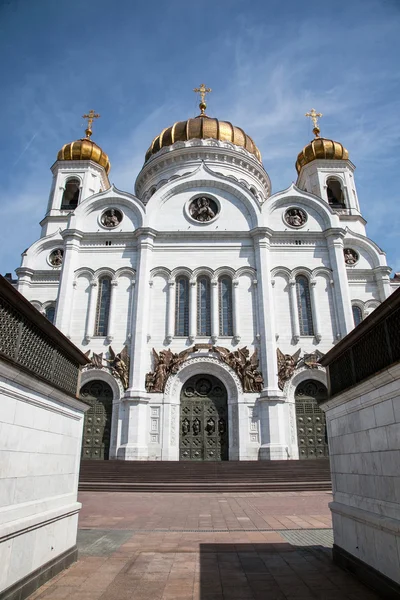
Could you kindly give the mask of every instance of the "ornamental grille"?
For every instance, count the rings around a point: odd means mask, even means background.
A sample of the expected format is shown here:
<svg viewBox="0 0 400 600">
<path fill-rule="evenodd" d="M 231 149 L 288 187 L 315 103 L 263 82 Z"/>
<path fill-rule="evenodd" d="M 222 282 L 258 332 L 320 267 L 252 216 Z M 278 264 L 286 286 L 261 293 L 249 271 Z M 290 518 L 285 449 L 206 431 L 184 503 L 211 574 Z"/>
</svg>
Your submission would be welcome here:
<svg viewBox="0 0 400 600">
<path fill-rule="evenodd" d="M 50 338 L 9 303 L 0 297 L 0 355 L 38 377 L 72 395 L 76 395 L 79 370 L 79 365 L 67 357 Z"/>
<path fill-rule="evenodd" d="M 378 322 L 357 341 L 329 365 L 329 371 L 332 396 L 358 383 L 400 360 L 400 337 L 398 333 L 400 326 L 400 308 L 396 308 L 390 315 Z"/>
</svg>

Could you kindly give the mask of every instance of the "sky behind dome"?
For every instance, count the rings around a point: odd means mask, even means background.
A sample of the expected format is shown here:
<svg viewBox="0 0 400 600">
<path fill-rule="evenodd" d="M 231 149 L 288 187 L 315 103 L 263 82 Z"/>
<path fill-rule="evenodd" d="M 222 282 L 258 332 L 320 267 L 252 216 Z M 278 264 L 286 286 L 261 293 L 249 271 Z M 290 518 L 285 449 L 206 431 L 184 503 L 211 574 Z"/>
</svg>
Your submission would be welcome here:
<svg viewBox="0 0 400 600">
<path fill-rule="evenodd" d="M 400 121 L 400 35 L 400 4 L 398 0 L 351 0 L 341 3 L 324 2 L 300 3 L 296 0 L 206 0 L 196 3 L 189 0 L 143 1 L 69 0 L 68 4 L 45 0 L 0 0 L 0 49 L 2 65 L 0 172 L 0 195 L 2 222 L 0 273 L 14 270 L 20 263 L 20 253 L 40 236 L 39 221 L 44 217 L 52 178 L 49 170 L 63 144 L 82 137 L 85 124 L 81 116 L 92 108 L 102 116 L 94 125 L 93 139 L 108 153 L 112 164 L 110 179 L 119 189 L 133 192 L 135 180 L 153 137 L 173 122 L 198 115 L 198 98 L 191 90 L 203 82 L 213 90 L 208 99 L 207 114 L 240 125 L 255 141 L 262 153 L 264 166 L 271 178 L 273 193 L 288 187 L 296 178 L 295 163 L 298 152 L 313 138 L 311 121 L 303 116 L 312 107 L 323 113 L 320 135 L 343 142 L 357 168 L 355 177 L 362 213 L 368 222 L 367 235 L 386 251 L 389 266 L 400 272 L 398 233 L 400 225 L 400 200 L 398 188 Z"/>
</svg>

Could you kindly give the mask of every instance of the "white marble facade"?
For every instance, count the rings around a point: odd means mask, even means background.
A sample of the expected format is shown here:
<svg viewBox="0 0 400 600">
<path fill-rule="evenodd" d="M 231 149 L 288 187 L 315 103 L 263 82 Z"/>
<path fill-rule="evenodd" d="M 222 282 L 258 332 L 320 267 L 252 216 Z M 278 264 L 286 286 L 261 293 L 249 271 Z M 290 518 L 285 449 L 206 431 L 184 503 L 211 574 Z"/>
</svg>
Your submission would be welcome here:
<svg viewBox="0 0 400 600">
<path fill-rule="evenodd" d="M 137 177 L 134 194 L 120 190 L 109 184 L 107 168 L 83 155 L 60 156 L 52 167 L 53 183 L 40 237 L 24 254 L 18 273 L 18 289 L 44 313 L 55 306 L 55 323 L 81 350 L 107 354 L 110 344 L 117 353 L 127 344 L 131 355 L 129 383 L 127 391 L 106 367 L 83 372 L 82 382 L 100 379 L 110 384 L 113 394 L 110 458 L 137 460 L 178 460 L 180 393 L 183 385 L 191 375 L 205 373 L 216 375 L 228 391 L 229 459 L 295 459 L 299 457 L 295 412 L 295 392 L 297 385 L 308 378 L 327 383 L 323 368 L 297 368 L 281 390 L 278 385 L 277 347 L 286 354 L 326 352 L 354 327 L 353 305 L 361 319 L 383 301 L 398 285 L 391 277 L 384 252 L 367 237 L 354 180 L 354 166 L 348 158 L 317 158 L 300 167 L 297 183 L 272 195 L 270 179 L 257 153 L 216 137 L 197 137 L 165 144 L 151 153 Z M 145 390 L 145 374 L 152 370 L 152 349 L 180 352 L 196 344 L 208 343 L 234 350 L 247 346 L 251 354 L 257 349 L 263 378 L 262 392 L 245 393 L 236 373 L 207 348 L 192 354 L 168 380 L 164 392 L 150 393 Z M 198 325 L 198 281 L 203 276 L 209 277 L 211 302 L 210 328 L 206 335 L 200 335 Z M 231 320 L 228 335 L 221 335 L 220 278 L 226 276 L 232 285 Z M 188 323 L 184 335 L 177 335 L 177 282 L 182 275 L 187 278 Z M 110 299 L 107 331 L 98 332 L 100 286 L 103 277 L 111 278 Z M 303 275 L 307 283 L 313 331 L 305 331 L 298 305 L 298 280 Z M 207 221 L 198 221 L 193 215 L 193 201 L 206 196 L 213 210 Z M 77 179 L 79 188 L 77 206 L 61 209 L 67 183 Z M 340 207 L 330 201 L 332 183 L 341 196 Z M 61 262 L 50 257 L 56 249 L 64 250 Z M 353 259 L 346 263 L 343 251 L 350 247 Z"/>
</svg>

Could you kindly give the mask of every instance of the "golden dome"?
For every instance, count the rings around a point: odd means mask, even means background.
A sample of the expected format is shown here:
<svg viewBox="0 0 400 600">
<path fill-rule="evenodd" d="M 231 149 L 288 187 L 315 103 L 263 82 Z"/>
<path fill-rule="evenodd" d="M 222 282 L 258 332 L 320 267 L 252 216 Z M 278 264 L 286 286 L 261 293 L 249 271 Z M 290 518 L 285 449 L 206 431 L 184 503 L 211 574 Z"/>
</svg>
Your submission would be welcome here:
<svg viewBox="0 0 400 600">
<path fill-rule="evenodd" d="M 339 142 L 324 138 L 316 137 L 306 146 L 303 149 L 298 155 L 296 163 L 296 169 L 299 174 L 302 167 L 316 159 L 341 160 L 346 160 L 349 158 L 349 154 L 346 148 Z"/>
<path fill-rule="evenodd" d="M 57 160 L 92 160 L 103 167 L 108 175 L 111 166 L 107 154 L 96 144 L 88 138 L 84 138 L 79 140 L 65 144 L 58 153 Z"/>
<path fill-rule="evenodd" d="M 163 148 L 171 145 L 179 141 L 187 141 L 193 139 L 214 139 L 229 142 L 242 147 L 254 155 L 261 163 L 261 154 L 251 137 L 246 134 L 242 129 L 233 125 L 229 122 L 221 121 L 215 118 L 211 118 L 204 114 L 198 116 L 184 121 L 174 123 L 172 126 L 165 129 L 154 139 L 146 153 L 145 162 L 153 155 Z"/>
<path fill-rule="evenodd" d="M 94 119 L 98 119 L 101 115 L 97 114 L 96 115 L 94 110 L 90 110 L 88 114 L 84 114 L 82 118 L 89 120 L 85 131 L 86 137 L 81 139 L 64 145 L 57 155 L 57 160 L 91 160 L 102 166 L 108 175 L 111 167 L 109 159 L 106 153 L 95 143 L 90 139 L 92 132 L 92 124 Z"/>
</svg>

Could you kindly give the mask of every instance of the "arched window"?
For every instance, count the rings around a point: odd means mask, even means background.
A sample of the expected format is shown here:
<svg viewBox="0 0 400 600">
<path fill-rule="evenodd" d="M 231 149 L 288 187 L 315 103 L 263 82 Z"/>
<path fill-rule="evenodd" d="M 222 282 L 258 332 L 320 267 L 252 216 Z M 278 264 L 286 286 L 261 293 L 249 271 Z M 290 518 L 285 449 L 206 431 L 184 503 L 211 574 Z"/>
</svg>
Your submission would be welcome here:
<svg viewBox="0 0 400 600">
<path fill-rule="evenodd" d="M 55 311 L 55 306 L 51 305 L 45 308 L 45 315 L 48 320 L 52 323 L 54 323 Z"/>
<path fill-rule="evenodd" d="M 176 293 L 175 316 L 175 335 L 185 337 L 189 336 L 189 281 L 187 277 L 179 277 L 176 282 Z"/>
<path fill-rule="evenodd" d="M 200 336 L 211 336 L 211 306 L 210 283 L 210 278 L 203 276 L 198 279 L 197 286 L 197 334 Z"/>
<path fill-rule="evenodd" d="M 353 315 L 354 325 L 357 326 L 362 322 L 363 318 L 362 310 L 361 309 L 359 306 L 353 305 L 352 307 L 352 311 Z"/>
<path fill-rule="evenodd" d="M 64 192 L 62 198 L 61 209 L 68 210 L 72 210 L 76 208 L 78 204 L 80 192 L 80 180 L 76 178 L 70 178 L 66 183 Z"/>
<path fill-rule="evenodd" d="M 314 331 L 310 295 L 309 281 L 304 275 L 300 275 L 296 277 L 296 284 L 297 300 L 299 320 L 300 335 L 306 336 L 310 336 L 314 335 Z"/>
<path fill-rule="evenodd" d="M 232 301 L 232 281 L 229 277 L 225 276 L 219 279 L 219 332 L 220 336 L 233 336 L 233 324 Z"/>
<path fill-rule="evenodd" d="M 110 306 L 111 286 L 111 277 L 102 277 L 99 281 L 98 299 L 97 302 L 96 317 L 95 336 L 107 336 L 108 331 L 109 311 Z"/>
<path fill-rule="evenodd" d="M 328 178 L 327 183 L 327 194 L 329 205 L 336 207 L 341 208 L 345 207 L 344 195 L 340 181 L 334 178 Z"/>
</svg>

